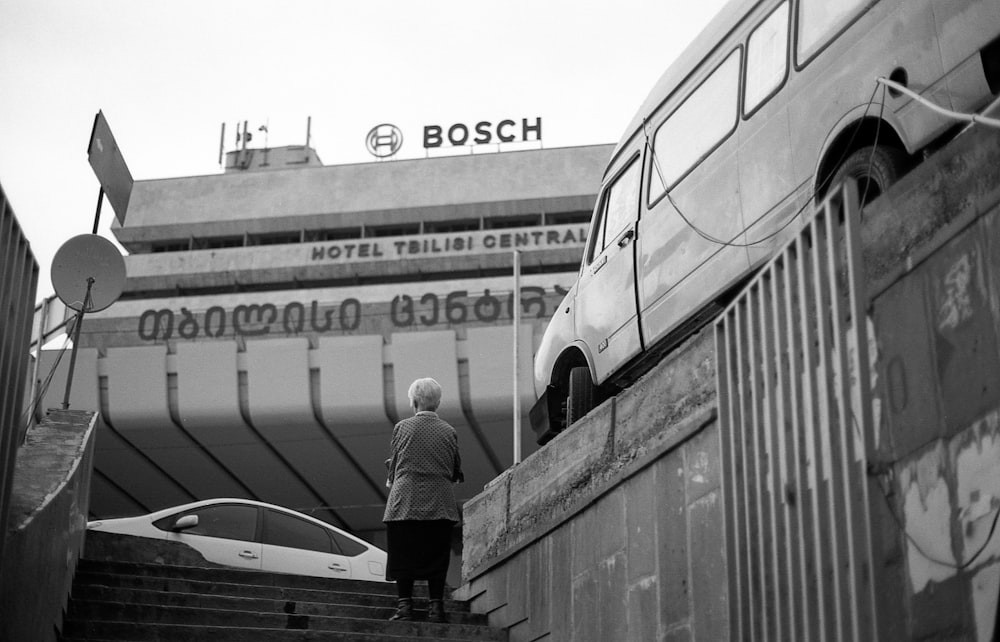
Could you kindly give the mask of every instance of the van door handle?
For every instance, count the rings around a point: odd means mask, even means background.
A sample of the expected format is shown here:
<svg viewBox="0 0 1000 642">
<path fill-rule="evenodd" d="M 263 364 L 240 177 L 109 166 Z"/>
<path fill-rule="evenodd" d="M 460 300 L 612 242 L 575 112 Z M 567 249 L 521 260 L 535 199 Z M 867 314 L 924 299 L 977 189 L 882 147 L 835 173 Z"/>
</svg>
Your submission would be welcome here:
<svg viewBox="0 0 1000 642">
<path fill-rule="evenodd" d="M 250 550 L 245 550 L 237 554 L 241 557 L 247 559 L 258 559 L 258 556 Z"/>
<path fill-rule="evenodd" d="M 634 230 L 630 229 L 624 233 L 617 243 L 620 248 L 624 248 L 634 238 L 635 234 Z"/>
</svg>

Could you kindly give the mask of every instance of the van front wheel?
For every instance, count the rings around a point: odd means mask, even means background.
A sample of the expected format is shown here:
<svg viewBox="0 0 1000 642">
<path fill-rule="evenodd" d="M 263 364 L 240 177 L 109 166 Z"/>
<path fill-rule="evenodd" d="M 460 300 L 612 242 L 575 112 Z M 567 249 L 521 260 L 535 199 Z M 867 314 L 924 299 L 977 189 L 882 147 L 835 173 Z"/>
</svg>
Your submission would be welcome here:
<svg viewBox="0 0 1000 642">
<path fill-rule="evenodd" d="M 566 405 L 566 427 L 570 426 L 585 415 L 594 407 L 595 395 L 595 390 L 588 367 L 574 367 L 569 372 L 568 395 Z"/>
<path fill-rule="evenodd" d="M 909 157 L 900 149 L 888 146 L 877 145 L 863 147 L 850 154 L 832 176 L 829 185 L 834 188 L 847 178 L 854 178 L 858 184 L 858 194 L 863 206 L 871 202 L 887 190 L 905 172 Z"/>
</svg>

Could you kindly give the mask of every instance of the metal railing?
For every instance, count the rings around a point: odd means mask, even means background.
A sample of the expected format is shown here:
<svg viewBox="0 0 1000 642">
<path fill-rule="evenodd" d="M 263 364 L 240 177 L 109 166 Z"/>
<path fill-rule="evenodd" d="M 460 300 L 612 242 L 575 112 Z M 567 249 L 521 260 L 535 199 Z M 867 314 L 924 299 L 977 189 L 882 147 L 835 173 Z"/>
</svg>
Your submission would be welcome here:
<svg viewBox="0 0 1000 642">
<path fill-rule="evenodd" d="M 856 186 L 851 181 L 820 204 L 800 232 L 770 261 L 720 317 L 715 326 L 721 443 L 724 473 L 731 637 L 735 640 L 877 640 L 865 454 L 873 452 L 872 398 Z"/>
<path fill-rule="evenodd" d="M 25 387 L 28 378 L 29 344 L 39 268 L 4 192 L 0 186 L 0 560 L 3 560 L 3 546 L 7 527 L 14 467 L 20 438 L 26 427 L 23 418 Z"/>
</svg>

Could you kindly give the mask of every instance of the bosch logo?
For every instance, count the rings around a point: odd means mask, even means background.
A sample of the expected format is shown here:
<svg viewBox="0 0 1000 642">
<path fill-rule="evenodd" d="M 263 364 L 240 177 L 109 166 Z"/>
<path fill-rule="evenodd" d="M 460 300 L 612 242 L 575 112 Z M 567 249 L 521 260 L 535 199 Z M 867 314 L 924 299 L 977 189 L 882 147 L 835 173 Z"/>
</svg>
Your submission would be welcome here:
<svg viewBox="0 0 1000 642">
<path fill-rule="evenodd" d="M 380 124 L 371 129 L 368 133 L 366 139 L 366 146 L 369 152 L 374 156 L 378 158 L 385 158 L 396 154 L 401 148 L 403 141 L 403 136 L 401 130 L 393 124 Z"/>
</svg>

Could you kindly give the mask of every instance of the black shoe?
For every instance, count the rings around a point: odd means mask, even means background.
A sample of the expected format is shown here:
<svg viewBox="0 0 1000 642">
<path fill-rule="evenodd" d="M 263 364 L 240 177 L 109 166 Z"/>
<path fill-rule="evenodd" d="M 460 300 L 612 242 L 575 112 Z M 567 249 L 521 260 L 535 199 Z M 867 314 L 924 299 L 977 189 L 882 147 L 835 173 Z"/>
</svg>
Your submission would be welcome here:
<svg viewBox="0 0 1000 642">
<path fill-rule="evenodd" d="M 409 621 L 413 619 L 413 602 L 412 598 L 400 598 L 397 602 L 397 609 L 394 615 L 388 619 L 392 620 Z"/>
<path fill-rule="evenodd" d="M 443 623 L 447 622 L 443 605 L 443 600 L 430 600 L 429 605 L 428 622 Z"/>
</svg>

